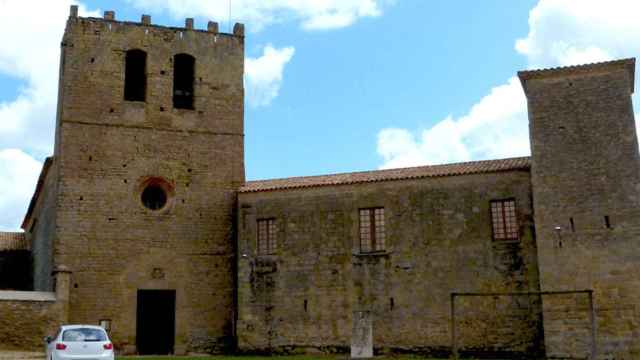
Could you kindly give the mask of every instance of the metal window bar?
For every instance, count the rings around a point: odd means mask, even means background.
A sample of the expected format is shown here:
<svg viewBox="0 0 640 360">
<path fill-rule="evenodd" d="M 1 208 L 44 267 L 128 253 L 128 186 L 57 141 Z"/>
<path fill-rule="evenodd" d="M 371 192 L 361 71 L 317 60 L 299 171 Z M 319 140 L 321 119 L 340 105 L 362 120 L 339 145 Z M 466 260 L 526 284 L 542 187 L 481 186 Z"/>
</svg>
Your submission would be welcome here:
<svg viewBox="0 0 640 360">
<path fill-rule="evenodd" d="M 261 219 L 257 221 L 257 244 L 258 254 L 263 255 L 267 255 L 276 253 L 277 248 L 276 235 L 277 231 L 275 219 Z"/>
<path fill-rule="evenodd" d="M 271 219 L 267 220 L 268 229 L 267 235 L 267 248 L 269 254 L 273 254 L 275 253 L 277 249 L 276 236 L 276 224 L 275 219 Z"/>
<path fill-rule="evenodd" d="M 452 354 L 454 359 L 459 359 L 459 353 L 456 330 L 455 309 L 455 301 L 456 297 L 485 297 L 508 296 L 529 296 L 534 295 L 545 296 L 579 294 L 585 294 L 588 296 L 589 312 L 589 318 L 591 330 L 591 346 L 589 359 L 593 360 L 597 359 L 597 347 L 596 338 L 597 334 L 596 315 L 593 298 L 594 294 L 594 290 L 568 290 L 566 291 L 552 291 L 530 292 L 496 292 L 488 293 L 472 292 L 462 293 L 452 292 L 450 298 L 450 318 L 451 344 Z"/>
<path fill-rule="evenodd" d="M 360 252 L 364 253 L 380 251 L 385 251 L 385 231 L 384 208 L 368 208 L 368 209 L 359 209 L 360 231 Z"/>
<path fill-rule="evenodd" d="M 490 208 L 492 221 L 493 239 L 496 240 L 519 240 L 519 227 L 517 221 L 515 199 L 507 199 L 505 200 L 493 200 L 490 204 Z"/>
</svg>

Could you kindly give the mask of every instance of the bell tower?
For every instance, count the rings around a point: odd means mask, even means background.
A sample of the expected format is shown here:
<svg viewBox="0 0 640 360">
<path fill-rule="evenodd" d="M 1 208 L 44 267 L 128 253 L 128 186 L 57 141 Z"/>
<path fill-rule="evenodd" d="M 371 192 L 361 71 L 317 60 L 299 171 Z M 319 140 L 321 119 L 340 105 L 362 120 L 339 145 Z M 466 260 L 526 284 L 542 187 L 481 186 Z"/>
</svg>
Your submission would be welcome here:
<svg viewBox="0 0 640 360">
<path fill-rule="evenodd" d="M 126 353 L 178 353 L 220 350 L 233 344 L 234 210 L 237 190 L 244 181 L 243 104 L 244 26 L 236 23 L 232 34 L 219 33 L 217 23 L 209 22 L 206 30 L 195 29 L 193 19 L 186 19 L 184 29 L 152 24 L 149 16 L 143 15 L 140 22 L 117 21 L 113 11 L 106 11 L 103 18 L 85 18 L 77 16 L 77 7 L 72 6 L 62 44 L 59 99 L 55 150 L 58 178 L 54 264 L 63 264 L 73 270 L 70 300 L 70 322 L 93 324 L 108 320 L 116 349 Z M 157 349 L 145 340 L 152 336 L 166 337 L 165 348 Z"/>
</svg>

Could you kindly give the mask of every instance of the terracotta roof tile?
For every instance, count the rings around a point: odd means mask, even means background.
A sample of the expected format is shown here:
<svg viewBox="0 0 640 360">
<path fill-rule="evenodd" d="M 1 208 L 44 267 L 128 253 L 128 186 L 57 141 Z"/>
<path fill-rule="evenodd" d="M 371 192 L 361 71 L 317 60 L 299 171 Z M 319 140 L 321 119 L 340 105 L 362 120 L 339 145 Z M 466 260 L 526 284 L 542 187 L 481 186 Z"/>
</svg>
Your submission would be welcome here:
<svg viewBox="0 0 640 360">
<path fill-rule="evenodd" d="M 563 76 L 577 74 L 583 74 L 602 71 L 607 69 L 624 68 L 630 72 L 630 77 L 632 82 L 631 87 L 632 93 L 634 89 L 635 63 L 635 58 L 626 58 L 628 59 L 623 59 L 585 64 L 560 67 L 549 68 L 533 70 L 519 71 L 518 75 L 526 91 L 526 81 L 530 79 L 535 79 L 559 76 Z"/>
<path fill-rule="evenodd" d="M 29 250 L 29 247 L 23 232 L 0 232 L 0 251 L 7 250 Z"/>
<path fill-rule="evenodd" d="M 325 186 L 354 184 L 387 181 L 463 175 L 506 171 L 513 170 L 529 170 L 531 162 L 529 157 L 514 158 L 458 163 L 383 170 L 347 173 L 315 176 L 297 177 L 267 180 L 247 181 L 244 186 L 240 188 L 240 192 L 255 192 Z"/>
</svg>

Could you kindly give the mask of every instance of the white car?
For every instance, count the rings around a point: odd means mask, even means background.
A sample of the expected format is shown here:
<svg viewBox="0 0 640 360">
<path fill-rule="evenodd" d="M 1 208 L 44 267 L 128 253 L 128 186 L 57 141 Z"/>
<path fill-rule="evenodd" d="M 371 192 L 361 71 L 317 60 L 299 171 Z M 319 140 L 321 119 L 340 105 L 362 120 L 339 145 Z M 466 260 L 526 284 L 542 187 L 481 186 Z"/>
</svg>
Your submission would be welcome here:
<svg viewBox="0 0 640 360">
<path fill-rule="evenodd" d="M 90 325 L 66 325 L 60 327 L 55 336 L 49 336 L 45 338 L 47 345 L 46 356 L 46 360 L 114 360 L 113 344 L 109 339 L 108 335 L 102 327 Z"/>
</svg>

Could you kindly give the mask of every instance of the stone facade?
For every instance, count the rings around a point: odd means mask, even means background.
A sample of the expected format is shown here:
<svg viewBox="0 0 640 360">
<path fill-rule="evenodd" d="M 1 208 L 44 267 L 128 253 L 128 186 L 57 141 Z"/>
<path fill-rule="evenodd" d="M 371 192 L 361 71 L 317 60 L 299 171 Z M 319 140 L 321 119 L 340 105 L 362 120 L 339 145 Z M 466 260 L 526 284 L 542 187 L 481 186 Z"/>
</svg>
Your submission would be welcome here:
<svg viewBox="0 0 640 360">
<path fill-rule="evenodd" d="M 597 349 L 615 359 L 640 359 L 640 309 L 637 304 L 640 299 L 640 253 L 637 242 L 640 238 L 640 163 L 631 96 L 634 89 L 634 60 L 622 60 L 579 68 L 520 73 L 528 100 L 532 154 L 532 181 L 541 287 L 545 291 L 575 289 L 593 289 L 597 316 Z M 547 351 L 552 355 L 585 354 L 584 333 L 573 331 L 575 318 L 585 319 L 585 297 L 580 300 L 547 299 L 544 303 L 545 313 L 550 313 L 546 328 Z M 578 307 L 566 307 L 568 301 L 578 302 Z M 582 315 L 571 314 L 580 308 Z"/>
<path fill-rule="evenodd" d="M 27 211 L 31 215 L 26 217 L 21 227 L 25 230 L 25 237 L 31 245 L 33 268 L 33 289 L 37 291 L 53 291 L 53 279 L 51 275 L 53 268 L 53 248 L 54 238 L 57 233 L 55 230 L 55 213 L 57 194 L 57 168 L 54 164 L 54 158 L 50 157 L 45 160 L 41 174 L 38 180 L 37 189 Z"/>
<path fill-rule="evenodd" d="M 347 349 L 351 341 L 352 315 L 354 311 L 369 311 L 373 319 L 374 348 L 429 353 L 446 353 L 450 347 L 450 293 L 456 292 L 538 291 L 536 250 L 532 231 L 533 217 L 528 170 L 520 170 L 486 174 L 473 174 L 460 176 L 261 192 L 251 192 L 250 185 L 241 191 L 239 198 L 239 228 L 238 247 L 240 254 L 238 280 L 239 303 L 238 338 L 240 349 L 269 351 L 300 347 L 323 349 Z M 472 324 L 463 328 L 460 338 L 463 349 L 499 352 L 524 353 L 540 349 L 542 327 L 539 300 L 526 297 L 518 303 L 511 301 L 501 304 L 501 317 L 491 316 L 492 307 L 477 307 L 484 300 L 464 299 L 460 304 L 459 322 Z M 383 206 L 386 225 L 386 251 L 368 254 L 360 251 L 358 209 Z M 515 241 L 493 241 L 489 207 L 491 200 L 512 198 L 516 200 L 520 238 Z M 256 250 L 256 219 L 275 218 L 277 229 L 277 252 L 263 257 Z M 494 331 L 505 336 L 487 341 L 486 336 Z"/>
<path fill-rule="evenodd" d="M 25 229 L 38 220 L 33 230 L 37 289 L 51 289 L 47 268 L 64 265 L 73 270 L 69 319 L 73 323 L 96 323 L 102 319 L 112 320 L 111 336 L 117 348 L 125 352 L 136 352 L 136 291 L 144 289 L 172 289 L 176 291 L 175 353 L 217 351 L 233 346 L 232 322 L 233 314 L 234 214 L 237 188 L 244 183 L 243 150 L 243 37 L 239 26 L 233 34 L 114 21 L 108 13 L 105 19 L 70 16 L 62 43 L 60 94 L 54 156 L 38 198 L 25 222 Z M 174 56 L 183 52 L 195 58 L 194 98 L 193 109 L 177 109 L 172 105 Z M 127 101 L 123 99 L 126 52 L 133 49 L 146 51 L 146 101 Z M 159 181 L 167 187 L 167 204 L 158 211 L 147 209 L 141 202 L 141 193 L 151 181 Z"/>
<path fill-rule="evenodd" d="M 303 351 L 345 352 L 356 342 L 364 355 L 371 334 L 374 350 L 450 355 L 456 346 L 462 354 L 511 356 L 538 355 L 585 357 L 596 351 L 601 359 L 632 359 L 640 357 L 638 264 L 640 164 L 631 101 L 635 63 L 633 59 L 573 67 L 519 73 L 528 99 L 532 157 L 321 176 L 244 182 L 243 106 L 244 27 L 237 23 L 232 34 L 218 33 L 217 23 L 209 23 L 206 31 L 194 29 L 193 20 L 188 18 L 183 29 L 157 26 L 144 14 L 140 23 L 116 21 L 114 12 L 105 12 L 105 18 L 80 18 L 73 6 L 62 44 L 55 152 L 46 162 L 23 225 L 24 235 L 32 250 L 35 290 L 53 291 L 52 269 L 66 265 L 71 271 L 63 318 L 52 305 L 0 302 L 0 317 L 12 306 L 19 315 L 39 307 L 44 329 L 56 322 L 93 323 L 109 319 L 111 336 L 120 354 L 140 351 L 140 293 L 156 290 L 175 295 L 175 312 L 171 326 L 175 353 L 236 351 L 269 353 Z M 375 232 L 384 240 L 368 251 L 361 240 Z M 513 204 L 513 218 L 506 228 L 507 210 L 495 207 L 496 201 Z M 193 77 L 182 75 L 191 60 Z M 127 66 L 138 60 L 137 73 Z M 129 87 L 133 78 L 145 85 Z M 0 331 L 0 348 L 7 341 Z M 578 290 L 582 293 L 549 294 Z"/>
<path fill-rule="evenodd" d="M 42 350 L 44 346 L 43 340 L 45 336 L 53 335 L 59 326 L 68 322 L 68 306 L 70 283 L 70 273 L 65 269 L 60 269 L 55 275 L 57 285 L 55 292 L 20 291 L 0 291 L 0 357 L 3 350 Z"/>
</svg>

